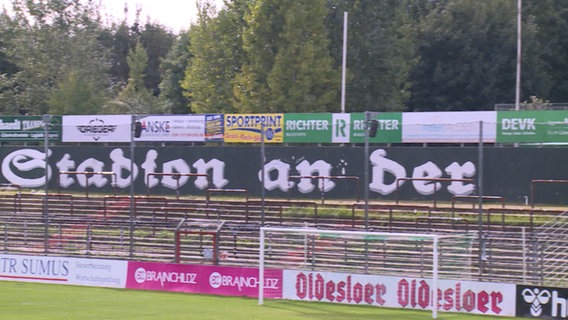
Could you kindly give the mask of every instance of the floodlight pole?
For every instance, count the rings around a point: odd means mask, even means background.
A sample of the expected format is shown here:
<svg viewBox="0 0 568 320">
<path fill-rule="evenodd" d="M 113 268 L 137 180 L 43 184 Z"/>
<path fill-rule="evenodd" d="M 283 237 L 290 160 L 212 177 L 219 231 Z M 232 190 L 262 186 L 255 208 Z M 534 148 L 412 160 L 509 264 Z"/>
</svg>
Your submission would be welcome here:
<svg viewBox="0 0 568 320">
<path fill-rule="evenodd" d="M 520 110 L 520 97 L 521 75 L 521 70 L 522 48 L 522 20 L 521 22 L 522 14 L 522 0 L 517 0 L 517 51 L 516 74 L 515 98 L 515 109 L 516 111 Z"/>
<path fill-rule="evenodd" d="M 341 112 L 345 114 L 346 86 L 346 77 L 347 55 L 347 41 L 348 19 L 348 12 L 345 11 L 344 14 L 343 37 L 343 41 L 342 64 L 342 71 L 341 94 Z"/>
</svg>

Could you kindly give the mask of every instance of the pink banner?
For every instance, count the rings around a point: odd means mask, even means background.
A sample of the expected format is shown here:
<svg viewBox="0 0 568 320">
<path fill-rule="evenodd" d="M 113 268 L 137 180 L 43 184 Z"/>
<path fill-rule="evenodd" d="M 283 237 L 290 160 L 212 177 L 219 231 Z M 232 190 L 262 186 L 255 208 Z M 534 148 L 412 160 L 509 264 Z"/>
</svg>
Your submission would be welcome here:
<svg viewBox="0 0 568 320">
<path fill-rule="evenodd" d="M 258 268 L 225 267 L 217 266 L 175 264 L 144 262 L 129 262 L 126 284 L 126 288 L 131 289 L 156 290 L 181 292 L 235 296 L 258 297 Z M 282 298 L 282 270 L 265 270 L 265 286 L 264 297 L 269 298 Z"/>
</svg>

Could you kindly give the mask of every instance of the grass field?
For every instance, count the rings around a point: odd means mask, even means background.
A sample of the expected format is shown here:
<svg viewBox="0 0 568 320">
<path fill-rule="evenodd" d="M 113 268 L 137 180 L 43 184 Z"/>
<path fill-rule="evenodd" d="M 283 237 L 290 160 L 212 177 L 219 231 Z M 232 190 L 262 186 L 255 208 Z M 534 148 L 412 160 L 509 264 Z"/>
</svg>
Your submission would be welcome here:
<svg viewBox="0 0 568 320">
<path fill-rule="evenodd" d="M 276 300 L 265 300 L 265 305 L 259 306 L 257 299 L 159 292 L 44 284 L 0 281 L 0 318 L 8 320 L 58 320 L 91 319 L 104 320 L 108 319 L 135 320 L 147 319 L 158 320 L 183 319 L 194 320 L 316 320 L 337 320 L 341 319 L 358 320 L 374 320 L 378 319 L 401 320 L 431 319 L 431 311 L 413 311 L 363 306 L 351 306 L 319 303 Z M 522 319 L 448 313 L 438 313 L 438 319 L 469 320 Z"/>
</svg>

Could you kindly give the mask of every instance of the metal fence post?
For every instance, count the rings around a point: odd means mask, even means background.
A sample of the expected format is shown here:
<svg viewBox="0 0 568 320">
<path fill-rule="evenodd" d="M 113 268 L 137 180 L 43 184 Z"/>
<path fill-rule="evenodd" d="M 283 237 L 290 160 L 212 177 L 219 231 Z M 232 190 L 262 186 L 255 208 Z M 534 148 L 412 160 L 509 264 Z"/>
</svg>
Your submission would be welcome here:
<svg viewBox="0 0 568 320">
<path fill-rule="evenodd" d="M 49 233 L 48 200 L 49 166 L 49 127 L 51 120 L 51 115 L 47 114 L 42 115 L 42 120 L 44 127 L 44 143 L 45 165 L 45 179 L 43 203 L 44 232 L 44 253 L 48 254 L 49 246 L 48 242 L 49 238 Z"/>
</svg>

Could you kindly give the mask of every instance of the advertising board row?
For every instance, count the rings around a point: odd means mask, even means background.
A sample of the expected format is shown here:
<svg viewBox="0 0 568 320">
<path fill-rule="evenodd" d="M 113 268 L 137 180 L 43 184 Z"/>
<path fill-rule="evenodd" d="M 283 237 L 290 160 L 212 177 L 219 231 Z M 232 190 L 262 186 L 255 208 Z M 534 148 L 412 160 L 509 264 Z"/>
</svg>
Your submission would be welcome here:
<svg viewBox="0 0 568 320">
<path fill-rule="evenodd" d="M 53 116 L 48 126 L 50 140 L 65 142 L 129 142 L 133 141 L 190 142 L 258 143 L 262 139 L 267 143 L 364 143 L 366 138 L 365 130 L 372 124 L 365 121 L 366 113 L 282 113 L 278 114 L 214 114 L 192 115 L 148 115 L 142 116 L 120 115 Z M 371 119 L 376 126 L 377 134 L 367 139 L 372 143 L 476 143 L 481 140 L 486 143 L 568 143 L 568 111 L 489 111 L 467 112 L 426 112 L 406 113 L 396 112 L 372 113 Z M 44 139 L 45 126 L 40 116 L 0 117 L 0 141 L 35 141 Z"/>
<path fill-rule="evenodd" d="M 228 267 L 208 265 L 196 265 L 58 257 L 13 255 L 1 254 L 0 259 L 0 280 L 76 285 L 87 286 L 180 292 L 234 296 L 259 297 L 258 268 Z M 264 282 L 264 298 L 323 302 L 408 309 L 431 310 L 434 297 L 431 279 L 314 271 L 265 269 Z M 453 280 L 438 280 L 437 308 L 441 311 L 500 316 L 515 316 L 531 318 L 564 319 L 568 318 L 568 289 L 516 285 L 512 284 Z"/>
</svg>

